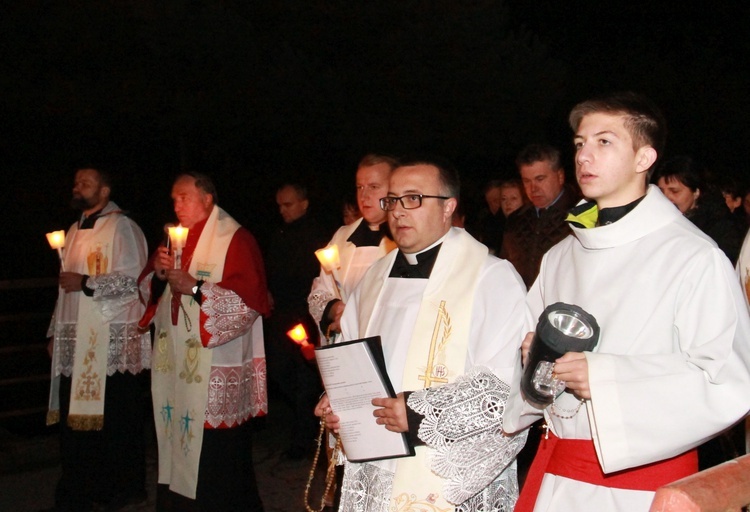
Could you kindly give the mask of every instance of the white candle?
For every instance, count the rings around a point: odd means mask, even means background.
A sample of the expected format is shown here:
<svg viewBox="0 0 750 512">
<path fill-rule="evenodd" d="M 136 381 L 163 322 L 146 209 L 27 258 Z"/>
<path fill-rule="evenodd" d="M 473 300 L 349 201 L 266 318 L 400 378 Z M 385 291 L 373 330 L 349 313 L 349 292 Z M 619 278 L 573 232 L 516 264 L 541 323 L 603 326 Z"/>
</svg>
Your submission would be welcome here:
<svg viewBox="0 0 750 512">
<path fill-rule="evenodd" d="M 315 251 L 315 254 L 322 266 L 325 270 L 331 272 L 340 267 L 340 260 L 338 246 L 334 244 L 325 248 Z"/>
<path fill-rule="evenodd" d="M 45 234 L 51 248 L 57 250 L 61 266 L 61 270 L 65 272 L 63 256 L 62 250 L 65 244 L 65 230 L 59 230 Z"/>
<path fill-rule="evenodd" d="M 346 296 L 339 277 L 338 270 L 340 267 L 340 257 L 337 244 L 334 244 L 314 252 L 324 270 L 331 273 L 337 291 L 342 301 L 346 302 Z"/>
<path fill-rule="evenodd" d="M 175 254 L 175 269 L 181 269 L 181 260 L 182 250 L 185 245 L 189 229 L 184 227 L 177 225 L 179 226 L 172 226 L 168 227 L 168 231 L 172 248 Z"/>
</svg>

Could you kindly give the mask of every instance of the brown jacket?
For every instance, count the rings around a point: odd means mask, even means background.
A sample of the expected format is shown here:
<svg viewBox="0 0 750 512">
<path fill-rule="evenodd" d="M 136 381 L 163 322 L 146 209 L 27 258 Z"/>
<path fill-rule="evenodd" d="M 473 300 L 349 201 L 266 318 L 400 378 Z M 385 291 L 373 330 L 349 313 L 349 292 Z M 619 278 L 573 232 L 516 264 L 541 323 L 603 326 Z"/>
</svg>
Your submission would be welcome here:
<svg viewBox="0 0 750 512">
<path fill-rule="evenodd" d="M 508 260 L 513 264 L 529 289 L 539 273 L 542 256 L 554 245 L 571 233 L 569 227 L 565 220 L 569 210 L 574 207 L 580 198 L 576 190 L 569 186 L 565 186 L 562 195 L 557 202 L 537 215 L 536 208 L 532 205 L 525 206 L 508 217 L 505 229 L 500 257 Z"/>
</svg>

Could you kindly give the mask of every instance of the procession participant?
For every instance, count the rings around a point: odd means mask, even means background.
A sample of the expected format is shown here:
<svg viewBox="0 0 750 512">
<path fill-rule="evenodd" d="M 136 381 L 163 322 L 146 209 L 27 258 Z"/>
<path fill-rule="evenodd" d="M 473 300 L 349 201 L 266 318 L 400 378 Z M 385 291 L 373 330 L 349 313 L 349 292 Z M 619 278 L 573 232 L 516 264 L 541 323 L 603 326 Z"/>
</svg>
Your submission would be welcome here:
<svg viewBox="0 0 750 512">
<path fill-rule="evenodd" d="M 276 199 L 283 222 L 274 230 L 264 250 L 268 287 L 271 300 L 271 313 L 267 319 L 264 332 L 269 389 L 272 399 L 277 395 L 291 407 L 293 414 L 290 440 L 283 453 L 286 458 L 297 460 L 314 454 L 314 439 L 318 431 L 318 421 L 311 412 L 322 390 L 317 368 L 304 354 L 299 345 L 290 339 L 286 332 L 301 323 L 308 334 L 308 343 L 319 346 L 316 324 L 308 312 L 307 298 L 310 284 L 318 274 L 319 265 L 314 252 L 324 244 L 328 235 L 318 222 L 313 213 L 309 212 L 310 200 L 307 188 L 300 183 L 288 182 L 277 188 Z"/>
<path fill-rule="evenodd" d="M 60 290 L 49 333 L 52 359 L 52 379 L 48 424 L 60 421 L 61 475 L 55 494 L 56 510 L 90 511 L 95 503 L 114 510 L 130 504 L 145 501 L 145 462 L 142 370 L 150 367 L 150 340 L 147 334 L 139 334 L 137 323 L 144 309 L 138 297 L 136 279 L 147 258 L 147 244 L 141 229 L 111 200 L 112 182 L 110 175 L 100 168 L 82 168 L 76 172 L 71 205 L 82 213 L 78 221 L 69 228 L 65 242 L 64 268 L 59 277 Z"/>
<path fill-rule="evenodd" d="M 375 263 L 365 275 L 348 303 L 341 322 L 344 341 L 374 335 L 381 336 L 387 372 L 399 397 L 373 399 L 375 421 L 391 432 L 407 432 L 417 456 L 364 463 L 346 462 L 340 509 L 346 512 L 354 510 L 380 511 L 422 507 L 438 510 L 512 510 L 518 492 L 514 460 L 525 439 L 525 433 L 512 437 L 501 434 L 502 414 L 522 333 L 525 311 L 523 282 L 508 262 L 489 255 L 487 247 L 459 228 L 450 227 L 459 192 L 458 176 L 450 166 L 432 159 L 415 159 L 403 163 L 391 174 L 388 195 L 380 201 L 399 249 Z M 339 431 L 339 418 L 325 395 L 316 407 L 316 412 L 334 432 Z"/>
<path fill-rule="evenodd" d="M 531 286 L 538 274 L 542 257 L 546 251 L 569 234 L 570 230 L 565 221 L 567 211 L 575 205 L 579 197 L 576 190 L 565 184 L 565 171 L 561 162 L 561 154 L 557 148 L 544 144 L 530 144 L 521 150 L 516 159 L 516 164 L 526 195 L 531 203 L 523 207 L 507 219 L 499 256 L 511 262 L 522 277 L 527 287 Z"/>
<path fill-rule="evenodd" d="M 338 229 L 328 245 L 338 247 L 341 267 L 339 272 L 342 288 L 346 296 L 350 295 L 370 265 L 396 247 L 387 229 L 386 214 L 379 206 L 379 199 L 387 194 L 389 174 L 397 165 L 396 160 L 388 156 L 369 154 L 360 160 L 356 174 L 357 204 L 362 217 L 357 220 Z M 313 282 L 308 301 L 310 313 L 319 324 L 325 338 L 340 331 L 339 322 L 346 303 L 341 300 L 331 274 L 321 267 L 320 274 Z"/>
<path fill-rule="evenodd" d="M 750 322 L 732 266 L 717 245 L 690 222 L 648 180 L 665 140 L 665 125 L 659 110 L 641 95 L 618 93 L 582 102 L 573 108 L 569 120 L 574 133 L 576 175 L 583 194 L 591 201 L 580 203 L 568 217 L 573 233 L 550 250 L 543 258 L 540 274 L 528 294 L 527 303 L 533 318 L 538 318 L 547 306 L 560 302 L 578 306 L 593 316 L 601 327 L 601 336 L 592 352 L 569 352 L 556 360 L 553 374 L 568 388 L 542 411 L 523 399 L 518 371 L 506 413 L 504 428 L 511 433 L 523 428 L 543 414 L 550 431 L 541 444 L 518 503 L 517 511 L 648 511 L 656 488 L 698 471 L 695 447 L 743 418 L 750 405 L 750 352 L 746 341 L 750 335 Z M 532 336 L 528 334 L 523 346 L 527 348 Z"/>
<path fill-rule="evenodd" d="M 177 177 L 172 189 L 174 211 L 182 227 L 189 228 L 179 267 L 175 268 L 176 253 L 163 246 L 158 249 L 141 275 L 141 291 L 149 302 L 158 302 L 154 320 L 155 332 L 152 386 L 153 405 L 159 451 L 158 506 L 173 510 L 263 510 L 253 470 L 251 418 L 267 413 L 267 404 L 261 315 L 268 314 L 268 299 L 262 257 L 254 237 L 218 206 L 215 186 L 207 176 L 188 172 Z"/>
</svg>

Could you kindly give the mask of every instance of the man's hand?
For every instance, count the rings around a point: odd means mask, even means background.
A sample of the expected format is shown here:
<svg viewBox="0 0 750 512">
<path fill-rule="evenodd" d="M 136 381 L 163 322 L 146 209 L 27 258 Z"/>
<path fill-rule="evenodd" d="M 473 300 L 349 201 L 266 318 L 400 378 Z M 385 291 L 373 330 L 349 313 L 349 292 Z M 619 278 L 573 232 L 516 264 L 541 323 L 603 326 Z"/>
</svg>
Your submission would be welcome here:
<svg viewBox="0 0 750 512">
<path fill-rule="evenodd" d="M 331 308 L 329 312 L 329 317 L 331 318 L 331 322 L 329 326 L 329 332 L 335 332 L 337 333 L 341 331 L 340 325 L 340 321 L 344 311 L 345 305 L 343 301 L 337 301 Z"/>
<path fill-rule="evenodd" d="M 376 398 L 371 401 L 372 405 L 381 408 L 374 410 L 373 415 L 377 418 L 376 423 L 381 425 L 385 425 L 386 429 L 393 432 L 403 433 L 408 431 L 408 425 L 406 411 L 406 407 L 403 393 L 399 393 L 396 398 Z"/>
<path fill-rule="evenodd" d="M 338 434 L 340 425 L 340 418 L 332 413 L 329 400 L 327 395 L 323 395 L 314 409 L 314 414 L 322 420 L 327 428 L 336 434 Z"/>
<path fill-rule="evenodd" d="M 159 280 L 167 280 L 167 271 L 174 268 L 174 256 L 166 247 L 162 246 L 157 249 L 157 255 L 154 261 L 155 275 Z"/>
<path fill-rule="evenodd" d="M 589 380 L 587 360 L 584 354 L 579 352 L 568 352 L 555 361 L 554 370 L 554 377 L 565 382 L 567 388 L 573 391 L 574 395 L 582 399 L 591 399 L 589 384 Z"/>
<path fill-rule="evenodd" d="M 521 348 L 522 354 L 522 366 L 525 368 L 528 362 L 529 353 L 532 341 L 535 333 L 529 331 L 522 342 Z"/>
<path fill-rule="evenodd" d="M 67 293 L 81 291 L 81 283 L 83 275 L 79 273 L 71 272 L 64 272 L 60 272 L 59 279 L 59 286 Z"/>
<path fill-rule="evenodd" d="M 166 271 L 166 278 L 170 285 L 172 290 L 187 295 L 192 295 L 192 288 L 197 284 L 197 280 L 188 273 L 182 270 L 171 269 Z"/>
</svg>

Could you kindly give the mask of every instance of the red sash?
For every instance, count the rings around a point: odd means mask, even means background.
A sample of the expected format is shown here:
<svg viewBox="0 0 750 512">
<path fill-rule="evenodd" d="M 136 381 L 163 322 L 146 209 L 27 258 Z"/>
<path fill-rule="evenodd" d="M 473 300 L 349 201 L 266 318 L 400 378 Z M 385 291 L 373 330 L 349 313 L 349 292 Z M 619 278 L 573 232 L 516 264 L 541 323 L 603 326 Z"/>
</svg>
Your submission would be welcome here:
<svg viewBox="0 0 750 512">
<path fill-rule="evenodd" d="M 673 458 L 609 474 L 604 474 L 598 461 L 593 440 L 560 439 L 549 431 L 549 439 L 542 439 L 535 457 L 530 468 L 514 512 L 531 512 L 534 508 L 544 474 L 547 473 L 595 485 L 612 488 L 635 490 L 654 491 L 660 487 L 698 471 L 698 457 L 695 449 Z"/>
</svg>

